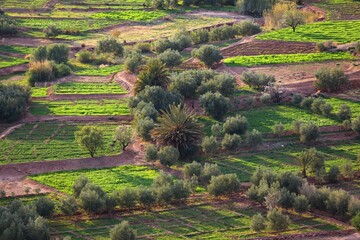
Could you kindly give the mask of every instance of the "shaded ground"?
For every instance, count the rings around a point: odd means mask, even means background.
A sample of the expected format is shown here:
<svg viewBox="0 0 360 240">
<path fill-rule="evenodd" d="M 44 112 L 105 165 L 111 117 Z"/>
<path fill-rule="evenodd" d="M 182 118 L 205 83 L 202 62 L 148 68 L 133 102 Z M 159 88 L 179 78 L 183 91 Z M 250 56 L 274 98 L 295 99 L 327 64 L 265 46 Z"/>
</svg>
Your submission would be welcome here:
<svg viewBox="0 0 360 240">
<path fill-rule="evenodd" d="M 60 40 L 54 39 L 56 40 L 45 39 L 39 38 L 35 38 L 17 37 L 5 37 L 7 38 L 2 38 L 1 42 L 0 40 L 0 45 L 7 45 L 20 46 L 37 47 L 42 45 L 46 45 L 56 43 L 63 43 L 72 44 L 72 42 L 70 41 Z"/>
</svg>

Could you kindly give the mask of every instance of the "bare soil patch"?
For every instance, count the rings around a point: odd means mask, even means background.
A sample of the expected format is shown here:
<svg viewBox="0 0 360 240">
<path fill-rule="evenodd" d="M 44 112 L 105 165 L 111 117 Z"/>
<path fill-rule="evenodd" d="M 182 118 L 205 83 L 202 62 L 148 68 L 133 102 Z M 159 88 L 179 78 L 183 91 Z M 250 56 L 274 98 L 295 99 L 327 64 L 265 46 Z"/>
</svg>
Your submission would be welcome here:
<svg viewBox="0 0 360 240">
<path fill-rule="evenodd" d="M 12 74 L 18 72 L 24 72 L 28 70 L 28 64 L 26 63 L 24 64 L 22 64 L 14 66 L 2 68 L 0 68 L 0 75 L 7 75 Z"/>
<path fill-rule="evenodd" d="M 63 43 L 72 44 L 72 42 L 71 41 L 61 40 L 53 39 L 55 40 L 37 38 L 33 38 L 17 37 L 9 37 L 5 38 L 2 38 L 0 42 L 0 45 L 9 45 L 20 46 L 37 47 L 43 45 L 47 45 L 57 43 Z"/>
</svg>

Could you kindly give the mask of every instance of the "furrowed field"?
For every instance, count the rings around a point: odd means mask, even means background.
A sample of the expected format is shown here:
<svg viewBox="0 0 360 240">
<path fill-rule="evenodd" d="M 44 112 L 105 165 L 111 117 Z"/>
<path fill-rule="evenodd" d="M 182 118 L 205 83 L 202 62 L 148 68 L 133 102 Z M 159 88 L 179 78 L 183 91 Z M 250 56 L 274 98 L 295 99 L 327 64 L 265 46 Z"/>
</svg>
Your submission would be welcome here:
<svg viewBox="0 0 360 240">
<path fill-rule="evenodd" d="M 75 140 L 74 133 L 83 125 L 75 125 L 64 123 L 39 123 L 35 124 L 27 124 L 16 130 L 5 138 L 6 139 L 0 141 L 0 164 L 40 161 L 47 160 L 57 160 L 90 157 L 89 153 L 81 148 Z M 111 146 L 113 134 L 117 125 L 105 124 L 99 124 L 101 125 L 92 124 L 95 125 L 104 131 L 104 140 L 105 144 L 104 149 L 100 149 L 96 156 L 113 155 L 120 153 L 120 148 Z"/>
<path fill-rule="evenodd" d="M 158 171 L 149 168 L 144 166 L 138 166 L 127 165 L 118 167 L 101 169 L 93 169 L 72 171 L 49 173 L 31 176 L 30 178 L 41 183 L 51 187 L 55 188 L 60 191 L 70 195 L 74 192 L 72 188 L 74 183 L 80 175 L 86 175 L 91 182 L 102 187 L 105 191 L 109 193 L 115 190 L 120 190 L 128 187 L 137 188 L 143 186 L 150 186 L 153 180 L 159 175 Z"/>
<path fill-rule="evenodd" d="M 63 83 L 57 84 L 53 86 L 55 95 L 56 94 L 124 94 L 128 92 L 122 88 L 119 84 L 115 83 L 103 84 L 105 83 L 85 83 L 69 82 L 67 83 Z"/>
<path fill-rule="evenodd" d="M 21 64 L 27 63 L 28 61 L 24 59 L 19 58 L 9 57 L 1 56 L 0 54 L 0 68 L 2 68 L 14 66 Z"/>
</svg>

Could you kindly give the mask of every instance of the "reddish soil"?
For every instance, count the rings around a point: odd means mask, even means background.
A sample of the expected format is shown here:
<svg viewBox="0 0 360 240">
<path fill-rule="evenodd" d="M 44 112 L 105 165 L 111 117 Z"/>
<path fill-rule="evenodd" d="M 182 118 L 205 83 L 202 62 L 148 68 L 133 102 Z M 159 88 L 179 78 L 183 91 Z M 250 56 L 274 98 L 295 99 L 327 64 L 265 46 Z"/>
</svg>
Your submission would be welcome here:
<svg viewBox="0 0 360 240">
<path fill-rule="evenodd" d="M 36 38 L 16 37 L 8 37 L 6 38 L 2 38 L 1 42 L 0 40 L 0 45 L 11 45 L 22 46 L 37 47 L 43 45 L 47 45 L 55 43 L 65 43 L 70 44 L 73 42 L 64 40 L 59 40 L 55 39 L 55 40 L 46 39 Z"/>
<path fill-rule="evenodd" d="M 307 53 L 316 52 L 316 43 L 298 42 L 272 41 L 272 40 L 266 41 L 258 40 L 254 40 L 254 41 L 242 43 L 243 44 L 237 44 L 221 49 L 221 51 L 224 57 L 241 56 L 263 55 L 266 54 L 282 54 L 303 53 Z"/>
<path fill-rule="evenodd" d="M 14 66 L 2 68 L 0 68 L 0 75 L 7 75 L 12 74 L 18 72 L 24 72 L 28 70 L 28 64 L 26 63 L 24 64 L 22 64 Z"/>
</svg>

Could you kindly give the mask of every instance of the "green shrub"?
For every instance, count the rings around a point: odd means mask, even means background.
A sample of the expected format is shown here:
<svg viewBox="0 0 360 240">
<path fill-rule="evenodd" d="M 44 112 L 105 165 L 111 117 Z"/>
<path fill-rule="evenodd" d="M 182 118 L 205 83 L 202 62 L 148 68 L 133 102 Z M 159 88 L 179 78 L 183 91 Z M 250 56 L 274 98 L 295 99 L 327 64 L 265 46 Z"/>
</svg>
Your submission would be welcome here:
<svg viewBox="0 0 360 240">
<path fill-rule="evenodd" d="M 99 213 L 103 211 L 105 207 L 105 192 L 98 186 L 94 185 L 88 182 L 82 190 L 79 196 L 80 204 L 84 210 L 85 210 L 91 213 Z"/>
<path fill-rule="evenodd" d="M 260 91 L 264 90 L 265 87 L 275 82 L 275 78 L 273 75 L 259 74 L 256 73 L 251 71 L 244 71 L 241 76 L 241 80 L 248 85 L 253 88 Z"/>
<path fill-rule="evenodd" d="M 68 62 L 69 52 L 70 51 L 68 46 L 64 44 L 53 44 L 55 45 L 51 45 L 47 46 L 47 60 L 52 61 L 53 61 L 58 64 L 62 63 L 66 63 Z"/>
<path fill-rule="evenodd" d="M 224 136 L 224 134 L 223 127 L 219 124 L 218 123 L 213 125 L 212 124 L 211 129 L 212 135 L 216 137 L 220 137 Z"/>
<path fill-rule="evenodd" d="M 289 217 L 281 213 L 281 211 L 275 208 L 270 210 L 269 210 L 267 214 L 267 220 L 268 220 L 267 224 L 268 228 L 272 231 L 283 231 L 287 229 L 289 229 L 288 228 L 290 221 Z"/>
<path fill-rule="evenodd" d="M 13 84 L 5 85 L 0 83 L 0 121 L 11 122 L 18 120 L 22 117 L 25 112 L 27 106 L 29 102 L 30 94 L 30 88 L 18 85 Z"/>
<path fill-rule="evenodd" d="M 214 175 L 215 176 L 219 176 L 221 173 L 220 169 L 217 164 L 205 163 L 201 173 L 200 180 L 205 183 L 208 183 Z"/>
<path fill-rule="evenodd" d="M 225 134 L 235 134 L 242 135 L 246 133 L 248 126 L 248 122 L 246 117 L 239 115 L 237 115 L 233 117 L 228 117 L 224 124 L 223 125 L 223 130 Z"/>
<path fill-rule="evenodd" d="M 103 39 L 97 42 L 96 51 L 100 53 L 113 53 L 119 56 L 122 56 L 124 49 L 123 51 L 123 47 L 116 39 L 108 38 L 107 39 Z"/>
<path fill-rule="evenodd" d="M 154 144 L 150 144 L 146 146 L 146 160 L 149 161 L 156 161 L 158 157 L 157 154 L 158 156 L 158 151 L 155 145 Z"/>
<path fill-rule="evenodd" d="M 189 35 L 186 31 L 182 30 L 178 32 L 173 36 L 172 41 L 174 46 L 174 50 L 182 51 L 183 50 L 191 46 L 191 39 Z"/>
<path fill-rule="evenodd" d="M 160 54 L 161 53 L 168 49 L 178 49 L 173 45 L 175 44 L 167 39 L 160 39 L 156 41 L 155 40 L 152 44 L 152 47 L 155 52 Z"/>
<path fill-rule="evenodd" d="M 151 52 L 151 44 L 149 43 L 144 43 L 146 42 L 142 43 L 141 42 L 139 43 L 138 43 L 134 46 L 135 50 L 139 50 L 142 53 L 147 53 Z"/>
<path fill-rule="evenodd" d="M 104 145 L 103 136 L 103 132 L 98 127 L 90 125 L 84 125 L 86 126 L 82 126 L 79 130 L 75 132 L 75 139 L 81 148 L 88 151 L 91 157 L 94 157 L 98 149 L 102 149 Z"/>
<path fill-rule="evenodd" d="M 86 185 L 88 182 L 89 184 L 89 179 L 84 175 L 80 175 L 74 183 L 73 188 L 73 194 L 76 198 L 79 197 L 80 194 L 82 190 Z"/>
<path fill-rule="evenodd" d="M 63 32 L 60 29 L 53 25 L 51 25 L 47 26 L 43 31 L 46 39 L 47 38 L 53 38 L 53 39 L 55 38 Z"/>
<path fill-rule="evenodd" d="M 217 140 L 214 136 L 209 136 L 211 137 L 205 136 L 201 144 L 202 150 L 203 152 L 207 154 L 214 153 L 218 152 L 220 145 Z"/>
<path fill-rule="evenodd" d="M 333 192 L 332 190 L 327 201 L 326 202 L 326 210 L 335 215 L 345 216 L 348 211 L 348 208 L 350 200 L 350 195 L 346 192 L 343 190 L 334 190 Z"/>
<path fill-rule="evenodd" d="M 213 93 L 209 92 L 202 95 L 199 97 L 200 103 L 206 114 L 218 120 L 221 120 L 227 112 L 229 107 L 229 99 L 223 96 L 219 93 Z"/>
<path fill-rule="evenodd" d="M 180 201 L 184 200 L 188 198 L 190 194 L 190 189 L 188 185 L 185 181 L 181 180 L 175 180 L 171 188 L 172 189 L 173 199 L 176 200 Z"/>
<path fill-rule="evenodd" d="M 125 188 L 121 190 L 116 194 L 116 200 L 120 206 L 120 207 L 125 208 L 131 208 L 135 206 L 138 198 L 137 191 L 131 188 Z"/>
<path fill-rule="evenodd" d="M 352 123 L 352 129 L 356 132 L 357 132 L 358 135 L 360 135 L 360 116 L 359 116 L 353 120 Z"/>
<path fill-rule="evenodd" d="M 352 180 L 354 176 L 354 172 L 352 166 L 352 164 L 351 163 L 347 163 L 345 164 L 340 167 L 340 171 L 343 177 L 349 180 Z"/>
<path fill-rule="evenodd" d="M 272 129 L 273 134 L 274 134 L 279 136 L 284 133 L 285 129 L 285 128 L 284 124 L 280 123 L 276 124 L 272 127 Z"/>
<path fill-rule="evenodd" d="M 302 95 L 300 94 L 295 94 L 292 96 L 292 100 L 291 100 L 293 105 L 298 106 L 300 105 L 303 99 Z"/>
<path fill-rule="evenodd" d="M 306 109 L 309 110 L 310 110 L 314 101 L 314 98 L 310 97 L 305 97 L 307 98 L 304 98 L 300 104 L 301 107 Z"/>
<path fill-rule="evenodd" d="M 360 231 L 360 213 L 359 213 L 351 219 L 352 226 L 358 231 Z"/>
<path fill-rule="evenodd" d="M 49 82 L 53 80 L 54 80 L 53 64 L 51 62 L 47 61 L 42 61 L 44 62 L 34 62 L 30 63 L 30 65 L 28 73 L 29 76 L 28 81 L 30 86 L 35 86 L 35 83 L 38 82 Z"/>
<path fill-rule="evenodd" d="M 138 198 L 139 202 L 143 207 L 148 208 L 155 203 L 156 200 L 153 194 L 150 189 L 144 188 L 140 188 L 138 192 Z"/>
<path fill-rule="evenodd" d="M 265 105 L 268 105 L 272 103 L 272 99 L 270 94 L 266 93 L 263 93 L 260 97 L 260 102 Z"/>
<path fill-rule="evenodd" d="M 68 215 L 72 215 L 76 213 L 78 209 L 78 205 L 76 201 L 75 197 L 71 196 L 69 196 L 66 198 L 61 200 L 58 206 L 61 211 L 65 214 Z"/>
<path fill-rule="evenodd" d="M 340 174 L 340 170 L 338 166 L 333 165 L 329 170 L 329 172 L 327 174 L 327 178 L 328 182 L 333 183 L 337 183 L 339 180 Z"/>
<path fill-rule="evenodd" d="M 17 32 L 18 34 L 17 24 L 15 20 L 11 18 L 3 12 L 1 13 L 0 14 L 0 35 L 2 36 L 11 35 L 15 35 Z"/>
<path fill-rule="evenodd" d="M 219 49 L 216 47 L 212 45 L 202 45 L 200 48 L 196 49 L 194 49 L 191 53 L 192 57 L 196 58 L 203 62 L 207 67 L 211 67 L 214 63 L 216 63 L 220 62 L 223 58 Z"/>
<path fill-rule="evenodd" d="M 138 135 L 145 140 L 149 140 L 151 139 L 150 132 L 155 126 L 153 119 L 152 119 L 148 117 L 144 118 L 138 119 L 137 120 L 135 124 L 135 128 Z"/>
<path fill-rule="evenodd" d="M 319 129 L 314 123 L 308 122 L 310 123 L 305 123 L 301 125 L 299 133 L 300 135 L 300 141 L 304 143 L 308 143 L 314 141 L 320 136 Z"/>
<path fill-rule="evenodd" d="M 193 162 L 189 164 L 185 164 L 184 167 L 183 173 L 185 178 L 189 179 L 194 176 L 200 178 L 201 174 L 202 174 L 203 168 L 201 164 L 195 161 L 193 161 Z"/>
<path fill-rule="evenodd" d="M 304 195 L 299 195 L 294 198 L 294 201 L 293 206 L 296 212 L 301 213 L 308 211 L 310 207 L 309 203 L 307 199 Z"/>
<path fill-rule="evenodd" d="M 70 75 L 72 71 L 70 67 L 67 65 L 63 63 L 59 64 L 55 64 L 53 69 L 54 71 L 54 73 L 55 77 L 59 78 L 64 77 Z"/>
<path fill-rule="evenodd" d="M 292 129 L 294 133 L 299 134 L 300 132 L 301 124 L 302 126 L 303 122 L 295 120 L 292 122 Z"/>
<path fill-rule="evenodd" d="M 196 45 L 206 43 L 208 42 L 210 37 L 209 35 L 209 31 L 205 29 L 199 29 L 194 31 L 193 30 L 190 34 L 190 37 L 192 41 L 193 44 Z"/>
<path fill-rule="evenodd" d="M 233 193 L 238 191 L 240 186 L 240 183 L 238 178 L 236 174 L 223 174 L 225 175 L 213 176 L 211 179 L 209 184 L 207 188 L 210 194 L 216 196 L 225 195 Z"/>
<path fill-rule="evenodd" d="M 246 135 L 246 144 L 250 147 L 255 147 L 262 143 L 262 135 L 258 130 L 254 129 L 250 132 L 247 132 Z"/>
<path fill-rule="evenodd" d="M 235 134 L 231 135 L 232 134 L 225 134 L 225 135 L 221 143 L 223 149 L 231 151 L 232 150 L 237 150 L 241 145 L 241 137 L 239 135 Z"/>
<path fill-rule="evenodd" d="M 260 232 L 264 230 L 265 230 L 266 226 L 266 222 L 264 217 L 260 214 L 262 213 L 258 213 L 251 218 L 250 227 L 251 230 L 256 232 Z"/>
<path fill-rule="evenodd" d="M 110 231 L 110 239 L 113 240 L 135 240 L 136 238 L 136 232 L 132 229 L 127 221 L 123 221 L 119 224 L 114 226 Z"/>
<path fill-rule="evenodd" d="M 314 75 L 316 76 L 315 87 L 320 90 L 323 91 L 331 92 L 340 90 L 341 88 L 349 82 L 348 78 L 340 68 L 329 69 L 327 68 L 322 68 Z"/>
<path fill-rule="evenodd" d="M 142 56 L 141 54 L 137 52 L 133 52 L 133 53 L 127 55 L 126 59 L 125 57 L 124 66 L 125 70 L 129 71 L 130 72 L 135 73 L 138 68 L 141 65 L 142 61 Z"/>
<path fill-rule="evenodd" d="M 343 105 L 340 105 L 338 112 L 338 116 L 340 120 L 344 121 L 345 120 L 350 120 L 352 116 L 352 112 L 350 107 L 346 104 L 341 104 Z"/>
<path fill-rule="evenodd" d="M 77 61 L 79 61 L 81 63 L 91 63 L 93 60 L 93 56 L 91 52 L 86 50 L 82 50 L 78 52 L 76 56 Z"/>
<path fill-rule="evenodd" d="M 158 153 L 158 157 L 162 165 L 170 167 L 172 165 L 177 162 L 180 156 L 179 150 L 174 147 L 170 146 L 165 146 L 167 147 L 162 147 Z"/>
<path fill-rule="evenodd" d="M 324 52 L 328 50 L 324 43 L 316 43 L 316 48 L 317 52 Z"/>
<path fill-rule="evenodd" d="M 51 199 L 44 197 L 39 197 L 41 198 L 37 199 L 35 203 L 36 211 L 40 216 L 45 217 L 49 217 L 53 214 L 55 209 L 55 205 L 53 201 Z"/>
<path fill-rule="evenodd" d="M 236 5 L 237 9 L 240 14 L 251 15 L 258 16 L 262 16 L 263 12 L 266 10 L 271 9 L 271 8 L 275 2 L 276 1 L 268 0 L 237 0 Z"/>
<path fill-rule="evenodd" d="M 321 106 L 325 104 L 326 103 L 324 99 L 320 98 L 316 98 L 316 100 L 315 98 L 311 105 L 311 110 L 316 113 L 321 114 Z"/>
<path fill-rule="evenodd" d="M 248 20 L 244 20 L 246 21 L 242 21 L 239 23 L 235 24 L 235 26 L 234 26 L 237 32 L 237 34 L 244 36 L 249 36 L 257 34 L 261 32 L 262 31 L 260 26 L 259 25 Z"/>
<path fill-rule="evenodd" d="M 321 104 L 320 108 L 322 115 L 329 117 L 332 115 L 333 107 L 330 103 L 326 103 L 322 105 Z"/>
<path fill-rule="evenodd" d="M 158 112 L 155 108 L 153 103 L 141 101 L 136 107 L 132 109 L 132 112 L 136 119 L 142 119 L 147 117 L 155 121 L 156 121 L 158 116 Z"/>
<path fill-rule="evenodd" d="M 167 49 L 165 51 L 158 55 L 158 58 L 162 61 L 160 62 L 164 63 L 167 67 L 172 68 L 181 64 L 182 62 L 182 57 L 178 51 L 176 50 Z"/>
<path fill-rule="evenodd" d="M 40 46 L 32 50 L 31 54 L 31 58 L 29 59 L 33 62 L 36 62 L 43 61 L 47 60 L 47 46 Z"/>
<path fill-rule="evenodd" d="M 190 98 L 195 97 L 197 88 L 198 87 L 196 82 L 193 78 L 191 74 L 177 74 L 175 73 L 170 76 L 171 82 L 168 88 L 172 91 L 177 91 L 186 98 Z"/>
</svg>

